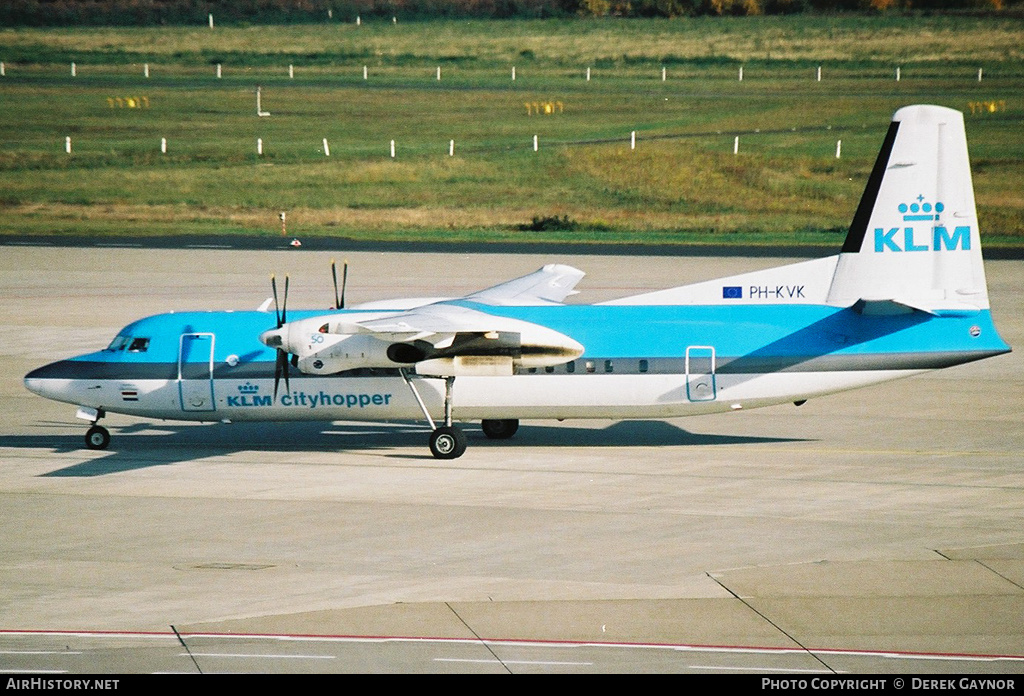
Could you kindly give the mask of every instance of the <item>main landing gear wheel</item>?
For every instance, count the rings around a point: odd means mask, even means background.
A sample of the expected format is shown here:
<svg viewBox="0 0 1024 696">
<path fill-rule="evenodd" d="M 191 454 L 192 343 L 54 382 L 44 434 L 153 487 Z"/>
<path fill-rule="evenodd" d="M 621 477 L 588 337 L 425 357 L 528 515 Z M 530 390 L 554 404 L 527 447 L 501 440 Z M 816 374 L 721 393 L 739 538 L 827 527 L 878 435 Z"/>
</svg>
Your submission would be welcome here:
<svg viewBox="0 0 1024 696">
<path fill-rule="evenodd" d="M 442 459 L 454 459 L 459 457 L 466 451 L 467 441 L 463 432 L 458 428 L 450 426 L 441 426 L 432 431 L 429 440 L 430 451 L 435 458 Z"/>
<path fill-rule="evenodd" d="M 510 419 L 488 420 L 484 419 L 481 423 L 482 430 L 487 437 L 491 439 L 509 439 L 517 432 L 519 425 L 519 419 Z"/>
<path fill-rule="evenodd" d="M 87 448 L 95 450 L 103 450 L 107 448 L 110 442 L 110 435 L 108 430 L 102 426 L 94 425 L 87 432 L 85 436 L 85 441 Z"/>
</svg>

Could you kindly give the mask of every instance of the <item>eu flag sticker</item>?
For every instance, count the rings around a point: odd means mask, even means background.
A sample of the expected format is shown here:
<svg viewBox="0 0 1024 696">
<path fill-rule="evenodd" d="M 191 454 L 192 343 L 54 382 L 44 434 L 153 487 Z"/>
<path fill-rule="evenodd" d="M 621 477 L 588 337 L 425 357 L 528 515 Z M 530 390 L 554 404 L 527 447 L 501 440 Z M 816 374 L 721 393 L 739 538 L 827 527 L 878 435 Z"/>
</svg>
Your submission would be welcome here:
<svg viewBox="0 0 1024 696">
<path fill-rule="evenodd" d="M 723 286 L 722 291 L 722 295 L 723 299 L 742 299 L 743 295 L 741 286 Z"/>
</svg>

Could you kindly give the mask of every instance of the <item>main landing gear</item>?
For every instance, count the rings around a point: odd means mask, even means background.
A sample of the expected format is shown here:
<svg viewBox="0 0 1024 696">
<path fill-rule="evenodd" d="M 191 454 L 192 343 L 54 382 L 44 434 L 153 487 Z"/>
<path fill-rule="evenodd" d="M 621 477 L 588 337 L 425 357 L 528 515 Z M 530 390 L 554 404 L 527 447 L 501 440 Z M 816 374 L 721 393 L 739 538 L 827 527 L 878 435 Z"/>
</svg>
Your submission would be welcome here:
<svg viewBox="0 0 1024 696">
<path fill-rule="evenodd" d="M 467 440 L 463 431 L 452 423 L 452 400 L 455 377 L 451 376 L 444 377 L 445 383 L 444 412 L 444 424 L 440 426 L 436 425 L 430 415 L 412 380 L 403 368 L 400 374 L 410 389 L 432 429 L 429 440 L 429 447 L 432 455 L 438 459 L 454 459 L 460 457 L 466 450 Z M 520 422 L 516 419 L 504 419 L 500 420 L 482 420 L 482 430 L 489 439 L 507 439 L 513 436 L 518 429 Z"/>
<path fill-rule="evenodd" d="M 484 433 L 488 438 L 501 440 L 510 438 L 517 432 L 519 425 L 519 419 L 485 420 L 481 422 L 482 429 Z"/>
</svg>

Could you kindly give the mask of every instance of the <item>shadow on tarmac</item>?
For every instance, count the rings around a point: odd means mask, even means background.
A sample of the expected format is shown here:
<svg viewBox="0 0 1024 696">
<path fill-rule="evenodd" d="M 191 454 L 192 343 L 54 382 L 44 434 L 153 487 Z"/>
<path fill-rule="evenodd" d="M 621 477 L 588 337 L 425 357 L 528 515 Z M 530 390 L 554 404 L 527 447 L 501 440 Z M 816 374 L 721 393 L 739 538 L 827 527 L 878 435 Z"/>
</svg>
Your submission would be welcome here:
<svg viewBox="0 0 1024 696">
<path fill-rule="evenodd" d="M 196 425 L 192 424 L 139 423 L 112 430 L 112 450 L 90 451 L 84 445 L 84 427 L 65 423 L 40 423 L 39 427 L 64 428 L 74 433 L 0 436 L 0 447 L 52 450 L 56 454 L 79 452 L 93 454 L 89 459 L 40 475 L 44 477 L 95 477 L 254 450 L 283 452 L 327 452 L 363 454 L 409 447 L 411 452 L 390 452 L 387 457 L 435 461 L 427 450 L 427 427 L 417 423 L 320 423 L 249 423 Z M 472 448 L 495 450 L 529 447 L 607 447 L 710 446 L 802 442 L 806 439 L 692 433 L 665 421 L 638 420 L 615 422 L 604 428 L 524 424 L 511 442 L 489 440 L 476 425 L 464 427 Z"/>
</svg>

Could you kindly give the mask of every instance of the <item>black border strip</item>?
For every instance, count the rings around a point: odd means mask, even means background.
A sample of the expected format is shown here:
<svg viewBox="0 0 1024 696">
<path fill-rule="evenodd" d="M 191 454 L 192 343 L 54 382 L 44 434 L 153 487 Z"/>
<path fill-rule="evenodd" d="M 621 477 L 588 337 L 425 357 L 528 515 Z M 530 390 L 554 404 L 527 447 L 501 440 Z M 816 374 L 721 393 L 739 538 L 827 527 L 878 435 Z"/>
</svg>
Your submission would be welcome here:
<svg viewBox="0 0 1024 696">
<path fill-rule="evenodd" d="M 877 199 L 899 127 L 900 122 L 894 120 L 890 125 L 858 206 L 841 251 L 845 253 L 858 253 L 862 246 L 869 220 Z"/>
<path fill-rule="evenodd" d="M 1007 352 L 999 349 L 983 350 L 898 352 L 894 353 L 838 354 L 717 356 L 716 374 L 762 374 L 782 372 L 817 372 L 938 369 L 982 359 Z M 177 379 L 177 365 L 173 363 L 118 363 L 66 360 L 46 365 L 29 373 L 25 379 L 107 380 L 125 382 L 153 379 L 173 381 Z M 592 375 L 628 375 L 685 374 L 685 361 L 683 357 L 656 358 L 622 357 L 611 358 L 585 357 L 551 368 L 521 369 L 515 373 L 520 376 L 545 375 L 549 374 L 585 376 Z M 274 374 L 274 362 L 259 362 L 215 371 L 215 378 L 220 380 L 271 379 Z M 362 368 L 329 375 L 304 374 L 294 369 L 289 379 L 331 379 L 398 377 L 397 369 L 382 368 L 378 369 Z M 195 378 L 206 379 L 208 367 L 202 364 L 202 374 Z"/>
</svg>

